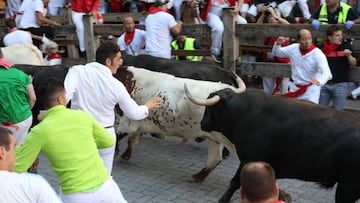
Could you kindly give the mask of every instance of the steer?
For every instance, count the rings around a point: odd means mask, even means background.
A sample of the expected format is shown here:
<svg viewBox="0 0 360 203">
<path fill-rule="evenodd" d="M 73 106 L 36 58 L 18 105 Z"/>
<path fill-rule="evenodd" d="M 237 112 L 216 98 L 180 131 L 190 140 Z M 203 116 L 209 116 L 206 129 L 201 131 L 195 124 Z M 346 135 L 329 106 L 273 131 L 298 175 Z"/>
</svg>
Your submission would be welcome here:
<svg viewBox="0 0 360 203">
<path fill-rule="evenodd" d="M 264 161 L 270 163 L 274 169 L 278 178 L 294 178 L 306 181 L 316 182 L 326 188 L 332 188 L 337 182 L 337 188 L 335 198 L 337 203 L 344 203 L 355 202 L 360 196 L 360 116 L 353 113 L 336 110 L 301 100 L 272 96 L 267 96 L 262 93 L 247 91 L 238 95 L 230 89 L 224 89 L 210 94 L 211 102 L 198 100 L 187 93 L 188 98 L 195 103 L 207 106 L 201 124 L 201 129 L 208 132 L 218 131 L 222 133 L 235 145 L 238 157 L 241 163 L 227 190 L 218 202 L 229 202 L 233 194 L 240 186 L 240 171 L 245 164 L 252 161 Z"/>
<path fill-rule="evenodd" d="M 37 94 L 39 88 L 46 79 L 52 77 L 57 78 L 63 81 L 68 71 L 69 67 L 64 65 L 46 66 L 38 66 L 22 64 L 16 64 L 15 67 L 21 70 L 32 77 L 33 77 L 33 82 L 35 93 Z M 38 123 L 37 116 L 40 110 L 44 108 L 40 101 L 42 100 L 38 97 L 32 110 L 33 116 L 33 125 L 35 125 Z"/>
<path fill-rule="evenodd" d="M 228 70 L 222 68 L 219 64 L 212 62 L 203 62 L 185 61 L 181 61 L 175 60 L 156 57 L 148 55 L 141 55 L 133 56 L 125 55 L 123 66 L 132 66 L 149 70 L 157 72 L 167 73 L 173 75 L 177 77 L 186 78 L 209 81 L 220 82 L 224 83 L 229 84 L 236 87 L 237 83 L 233 76 L 232 72 Z"/>
<path fill-rule="evenodd" d="M 22 64 L 41 65 L 45 65 L 43 58 L 42 53 L 37 47 L 31 44 L 25 44 L 23 45 L 14 45 L 6 47 L 2 47 L 1 50 L 4 56 L 4 59 L 14 64 Z"/>
<path fill-rule="evenodd" d="M 123 83 L 133 98 L 137 103 L 142 104 L 152 97 L 157 96 L 162 98 L 161 108 L 151 111 L 147 119 L 137 121 L 131 120 L 124 116 L 118 113 L 115 115 L 119 118 L 118 132 L 131 134 L 129 139 L 130 151 L 132 145 L 138 142 L 140 135 L 144 133 L 153 133 L 165 136 L 177 136 L 186 140 L 190 138 L 203 137 L 208 139 L 208 159 L 206 167 L 200 172 L 193 175 L 194 181 L 202 181 L 216 166 L 222 159 L 222 147 L 219 143 L 224 144 L 231 153 L 232 147 L 228 142 L 223 143 L 225 137 L 218 133 L 202 131 L 200 127 L 200 121 L 206 108 L 195 105 L 187 100 L 182 86 L 186 83 L 196 90 L 196 94 L 200 97 L 206 98 L 209 93 L 221 89 L 230 88 L 240 92 L 245 90 L 245 85 L 242 80 L 238 77 L 237 78 L 239 88 L 236 89 L 230 85 L 218 82 L 201 81 L 175 77 L 169 74 L 154 72 L 143 69 L 131 67 L 117 69 L 119 70 L 114 76 Z M 124 154 L 132 152 L 126 151 Z"/>
</svg>

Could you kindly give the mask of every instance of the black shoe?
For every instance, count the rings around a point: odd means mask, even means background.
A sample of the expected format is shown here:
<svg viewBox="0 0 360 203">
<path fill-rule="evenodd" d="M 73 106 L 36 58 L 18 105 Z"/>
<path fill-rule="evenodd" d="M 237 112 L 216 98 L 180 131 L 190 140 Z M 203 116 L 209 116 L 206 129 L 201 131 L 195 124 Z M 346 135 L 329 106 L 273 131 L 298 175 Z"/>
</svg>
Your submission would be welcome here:
<svg viewBox="0 0 360 203">
<path fill-rule="evenodd" d="M 84 52 L 79 52 L 79 57 L 81 58 L 85 58 L 86 59 L 87 58 L 86 53 L 86 51 L 82 51 Z"/>
<path fill-rule="evenodd" d="M 222 63 L 222 57 L 219 55 L 211 55 L 211 56 L 216 63 Z"/>
</svg>

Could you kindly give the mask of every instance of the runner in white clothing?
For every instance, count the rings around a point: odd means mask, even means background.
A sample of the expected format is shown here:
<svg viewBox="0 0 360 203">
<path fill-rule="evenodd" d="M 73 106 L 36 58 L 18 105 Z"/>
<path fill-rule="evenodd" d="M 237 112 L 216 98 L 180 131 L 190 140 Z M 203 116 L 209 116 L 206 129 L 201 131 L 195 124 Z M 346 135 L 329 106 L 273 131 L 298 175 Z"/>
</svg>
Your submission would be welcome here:
<svg viewBox="0 0 360 203">
<path fill-rule="evenodd" d="M 114 107 L 117 103 L 125 114 L 125 115 L 134 120 L 140 120 L 146 118 L 150 109 L 156 108 L 160 107 L 160 98 L 158 97 L 151 99 L 143 105 L 138 105 L 131 97 L 122 83 L 112 76 L 122 64 L 121 52 L 117 44 L 110 42 L 104 42 L 96 51 L 96 62 L 89 63 L 85 65 L 80 65 L 70 68 L 66 76 L 64 83 L 66 94 L 67 102 L 71 101 L 71 109 L 80 109 L 91 114 L 103 127 L 107 129 L 110 134 L 116 139 L 115 131 L 113 126 L 115 121 Z M 111 176 L 115 147 L 99 150 L 100 154 L 109 173 Z"/>
<path fill-rule="evenodd" d="M 154 4 L 149 9 L 149 13 L 145 20 L 146 38 L 146 42 L 145 53 L 157 57 L 166 58 L 171 59 L 171 48 L 172 34 L 177 35 L 180 33 L 182 26 L 182 22 L 180 21 L 176 22 L 173 16 L 166 12 L 168 10 L 167 5 L 167 0 L 156 0 Z"/>
<path fill-rule="evenodd" d="M 0 126 L 0 180 L 2 184 L 0 184 L 0 202 L 17 203 L 31 202 L 34 203 L 60 203 L 62 202 L 58 196 L 45 179 L 41 176 L 36 174 L 24 173 L 20 174 L 18 173 L 14 173 L 15 161 L 16 154 L 15 153 L 15 140 L 10 130 L 9 130 Z"/>
<path fill-rule="evenodd" d="M 272 55 L 280 57 L 289 57 L 291 66 L 291 78 L 294 82 L 290 84 L 289 91 L 285 96 L 298 98 L 307 100 L 317 104 L 319 103 L 320 91 L 320 86 L 324 85 L 328 80 L 332 79 L 332 75 L 328 64 L 327 59 L 323 52 L 318 48 L 313 45 L 312 40 L 311 32 L 306 29 L 301 29 L 298 34 L 298 39 L 299 43 L 295 43 L 285 47 L 280 46 L 286 41 L 286 37 L 278 37 L 277 41 L 275 42 L 272 51 Z"/>
</svg>

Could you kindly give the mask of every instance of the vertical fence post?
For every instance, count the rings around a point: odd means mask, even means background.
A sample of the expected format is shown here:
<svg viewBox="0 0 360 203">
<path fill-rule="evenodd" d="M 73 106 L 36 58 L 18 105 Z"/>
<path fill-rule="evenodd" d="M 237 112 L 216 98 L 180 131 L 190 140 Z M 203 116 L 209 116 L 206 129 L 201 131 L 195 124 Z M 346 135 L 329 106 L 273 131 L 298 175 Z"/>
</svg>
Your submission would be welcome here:
<svg viewBox="0 0 360 203">
<path fill-rule="evenodd" d="M 93 17 L 92 15 L 91 15 L 83 15 L 83 20 L 85 36 L 85 42 L 86 50 L 87 62 L 90 62 L 95 61 L 95 53 L 96 49 L 94 37 Z"/>
<path fill-rule="evenodd" d="M 238 58 L 239 54 L 239 40 L 236 38 L 235 33 L 236 26 L 235 17 L 233 17 L 230 13 L 231 8 L 225 8 L 227 9 L 223 9 L 223 14 L 222 19 L 224 24 L 223 43 L 223 68 L 235 71 L 236 67 L 236 59 Z"/>
<path fill-rule="evenodd" d="M 66 46 L 67 52 L 68 57 L 71 58 L 79 58 L 79 50 L 76 45 L 71 44 Z M 70 7 L 66 7 L 68 8 L 64 8 L 64 24 L 67 25 L 73 25 L 72 19 L 72 15 L 71 12 L 72 12 Z M 76 39 L 78 38 L 74 35 L 69 35 L 71 36 L 66 36 L 66 39 Z"/>
</svg>

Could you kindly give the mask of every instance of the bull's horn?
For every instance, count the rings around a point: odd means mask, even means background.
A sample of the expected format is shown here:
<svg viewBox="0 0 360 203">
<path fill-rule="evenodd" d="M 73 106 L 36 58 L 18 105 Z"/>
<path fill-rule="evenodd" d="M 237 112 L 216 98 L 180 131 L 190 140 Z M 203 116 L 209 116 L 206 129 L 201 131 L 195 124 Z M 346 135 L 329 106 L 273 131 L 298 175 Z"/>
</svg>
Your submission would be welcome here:
<svg viewBox="0 0 360 203">
<path fill-rule="evenodd" d="M 199 105 L 204 106 L 210 106 L 216 103 L 220 100 L 220 97 L 217 95 L 216 95 L 213 97 L 206 100 L 199 99 L 192 96 L 189 91 L 186 84 L 184 84 L 185 93 L 188 99 L 192 102 Z"/>
<path fill-rule="evenodd" d="M 234 92 L 237 93 L 241 93 L 245 91 L 246 90 L 246 86 L 242 79 L 235 73 L 237 72 L 232 71 L 232 72 L 236 78 L 236 83 L 237 81 L 238 88 L 233 89 Z"/>
</svg>

